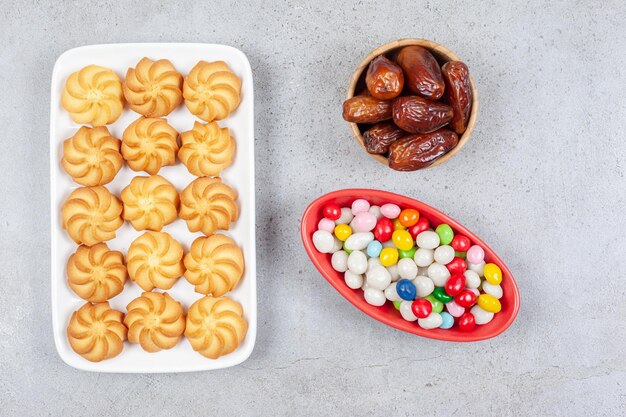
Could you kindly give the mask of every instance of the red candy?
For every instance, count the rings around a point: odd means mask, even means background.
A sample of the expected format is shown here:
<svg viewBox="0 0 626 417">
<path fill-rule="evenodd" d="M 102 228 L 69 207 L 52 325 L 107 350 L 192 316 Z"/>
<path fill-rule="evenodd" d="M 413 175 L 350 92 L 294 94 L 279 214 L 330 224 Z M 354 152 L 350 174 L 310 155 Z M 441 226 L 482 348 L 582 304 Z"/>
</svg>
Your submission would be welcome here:
<svg viewBox="0 0 626 417">
<path fill-rule="evenodd" d="M 463 274 L 467 268 L 467 266 L 465 262 L 466 261 L 459 257 L 454 257 L 452 261 L 444 266 L 446 266 L 446 267 L 449 271 L 451 275 L 458 274 Z"/>
<path fill-rule="evenodd" d="M 470 312 L 466 312 L 459 318 L 458 322 L 459 330 L 466 332 L 467 331 L 471 331 L 475 328 L 476 324 L 474 315 Z"/>
<path fill-rule="evenodd" d="M 394 231 L 394 226 L 392 221 L 385 217 L 381 217 L 378 221 L 374 229 L 374 233 L 375 239 L 382 243 L 390 240 Z"/>
<path fill-rule="evenodd" d="M 414 301 L 411 306 L 412 311 L 415 316 L 422 319 L 427 317 L 431 314 L 432 310 L 432 306 L 431 302 L 426 299 L 421 298 Z"/>
<path fill-rule="evenodd" d="M 451 245 L 455 251 L 460 252 L 465 252 L 470 248 L 471 244 L 469 238 L 463 235 L 455 235 L 451 243 Z"/>
<path fill-rule="evenodd" d="M 449 295 L 454 297 L 460 293 L 465 289 L 466 281 L 466 277 L 462 274 L 453 274 L 447 281 L 445 285 L 445 292 Z"/>
<path fill-rule="evenodd" d="M 330 203 L 326 205 L 325 205 L 323 209 L 323 216 L 328 219 L 333 221 L 339 219 L 341 216 L 341 207 L 336 204 Z"/>
<path fill-rule="evenodd" d="M 416 224 L 407 229 L 411 235 L 413 239 L 414 240 L 415 240 L 418 234 L 424 231 L 428 230 L 429 226 L 430 226 L 429 222 L 426 218 L 422 217 L 420 217 Z"/>
<path fill-rule="evenodd" d="M 477 298 L 476 294 L 472 290 L 466 289 L 460 292 L 453 300 L 460 306 L 465 308 L 469 308 L 473 306 L 476 302 Z"/>
</svg>

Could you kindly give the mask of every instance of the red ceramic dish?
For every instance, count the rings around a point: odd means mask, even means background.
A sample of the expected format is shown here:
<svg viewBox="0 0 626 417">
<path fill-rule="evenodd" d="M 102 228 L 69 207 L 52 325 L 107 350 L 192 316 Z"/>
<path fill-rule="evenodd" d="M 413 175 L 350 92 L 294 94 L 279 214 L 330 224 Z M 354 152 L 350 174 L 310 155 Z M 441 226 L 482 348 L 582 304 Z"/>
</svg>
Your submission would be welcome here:
<svg viewBox="0 0 626 417">
<path fill-rule="evenodd" d="M 377 320 L 395 328 L 424 337 L 448 341 L 460 342 L 479 341 L 497 336 L 509 327 L 515 319 L 520 305 L 520 299 L 518 287 L 510 271 L 499 257 L 477 236 L 462 225 L 441 212 L 417 200 L 385 191 L 365 189 L 346 189 L 329 193 L 320 197 L 310 204 L 303 214 L 301 225 L 301 235 L 305 249 L 313 263 L 326 280 L 344 297 L 362 311 Z M 461 332 L 456 325 L 450 329 L 423 329 L 414 322 L 405 321 L 389 301 L 380 307 L 372 306 L 365 301 L 362 289 L 352 290 L 345 284 L 342 273 L 335 271 L 331 265 L 331 255 L 317 252 L 312 241 L 312 237 L 322 216 L 322 209 L 325 204 L 334 203 L 343 207 L 351 205 L 356 198 L 363 198 L 376 205 L 382 205 L 386 203 L 394 203 L 403 208 L 414 208 L 430 221 L 432 228 L 443 222 L 449 224 L 455 232 L 467 236 L 473 244 L 479 244 L 485 251 L 485 263 L 493 262 L 501 268 L 503 275 L 502 283 L 503 295 L 501 301 L 502 309 L 487 325 L 477 326 L 472 332 Z"/>
</svg>

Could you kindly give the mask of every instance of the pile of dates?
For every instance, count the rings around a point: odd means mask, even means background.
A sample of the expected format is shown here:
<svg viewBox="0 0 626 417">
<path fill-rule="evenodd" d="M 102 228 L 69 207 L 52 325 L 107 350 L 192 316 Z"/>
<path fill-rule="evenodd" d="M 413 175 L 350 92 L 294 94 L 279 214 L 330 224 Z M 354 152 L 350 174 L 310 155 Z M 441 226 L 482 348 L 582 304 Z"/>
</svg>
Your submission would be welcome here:
<svg viewBox="0 0 626 417">
<path fill-rule="evenodd" d="M 427 167 L 458 144 L 458 138 L 466 129 L 472 105 L 472 95 L 468 67 L 462 61 L 448 61 L 442 67 L 428 50 L 420 46 L 407 46 L 392 55 L 390 59 L 383 55 L 378 56 L 371 61 L 365 76 L 366 89 L 360 94 L 345 101 L 343 105 L 343 118 L 349 122 L 368 125 L 363 135 L 365 147 L 369 153 L 387 155 L 389 166 L 397 171 L 411 171 Z"/>
</svg>

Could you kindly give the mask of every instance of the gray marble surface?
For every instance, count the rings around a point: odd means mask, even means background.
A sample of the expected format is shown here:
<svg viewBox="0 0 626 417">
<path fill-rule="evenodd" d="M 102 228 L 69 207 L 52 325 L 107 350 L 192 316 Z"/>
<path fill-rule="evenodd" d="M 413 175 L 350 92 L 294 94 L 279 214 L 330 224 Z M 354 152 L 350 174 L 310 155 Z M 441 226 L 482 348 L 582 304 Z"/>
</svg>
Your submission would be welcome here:
<svg viewBox="0 0 626 417">
<path fill-rule="evenodd" d="M 626 67 L 626 8 L 623 1 L 534 3 L 526 1 L 463 3 L 361 1 L 343 5 L 338 1 L 178 2 L 63 2 L 3 2 L 0 18 L 0 116 L 2 135 L 0 205 L 0 416 L 137 415 L 416 415 L 626 415 L 626 302 L 624 253 L 626 182 L 624 175 L 626 155 L 624 138 Z M 255 78 L 259 329 L 256 347 L 248 361 L 234 368 L 212 372 L 156 375 L 95 374 L 77 371 L 62 363 L 54 348 L 50 319 L 49 158 L 49 82 L 54 61 L 64 50 L 85 44 L 146 41 L 223 43 L 243 49 L 251 62 Z M 354 186 L 380 188 L 411 195 L 449 213 L 485 239 L 507 263 L 518 280 L 523 304 L 517 320 L 508 331 L 493 340 L 469 344 L 442 343 L 405 334 L 373 321 L 343 300 L 313 268 L 299 242 L 299 217 L 308 203 L 323 192 Z M 427 37 L 448 46 L 467 62 L 477 83 L 481 105 L 474 137 L 454 159 L 439 168 L 410 174 L 394 172 L 371 160 L 357 146 L 339 112 L 348 80 L 358 61 L 379 44 L 401 37 Z"/>
</svg>

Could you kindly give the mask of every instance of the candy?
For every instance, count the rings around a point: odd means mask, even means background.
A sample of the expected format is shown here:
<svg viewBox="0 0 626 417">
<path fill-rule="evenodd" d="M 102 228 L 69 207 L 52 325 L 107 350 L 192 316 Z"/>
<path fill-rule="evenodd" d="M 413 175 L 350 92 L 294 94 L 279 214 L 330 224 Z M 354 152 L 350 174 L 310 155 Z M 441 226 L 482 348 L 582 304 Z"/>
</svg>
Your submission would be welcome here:
<svg viewBox="0 0 626 417">
<path fill-rule="evenodd" d="M 448 279 L 451 275 L 446 266 L 436 263 L 432 263 L 428 268 L 428 277 L 432 279 L 435 286 L 439 287 L 443 287 Z"/>
<path fill-rule="evenodd" d="M 413 258 L 417 249 L 415 246 L 408 250 L 399 250 L 399 256 L 401 259 L 404 258 Z"/>
<path fill-rule="evenodd" d="M 485 293 L 490 295 L 498 299 L 502 298 L 503 294 L 503 291 L 501 286 L 492 284 L 490 282 L 486 281 L 482 283 L 482 289 Z"/>
<path fill-rule="evenodd" d="M 473 330 L 475 328 L 476 324 L 475 318 L 473 314 L 469 312 L 466 312 L 460 317 L 458 322 L 459 330 L 465 332 Z"/>
<path fill-rule="evenodd" d="M 329 203 L 324 206 L 322 212 L 323 216 L 328 219 L 333 221 L 339 219 L 341 215 L 341 209 L 339 205 L 333 203 Z"/>
<path fill-rule="evenodd" d="M 440 327 L 443 321 L 441 315 L 433 311 L 427 318 L 422 319 L 418 319 L 418 325 L 423 328 L 426 329 L 434 329 Z"/>
<path fill-rule="evenodd" d="M 460 317 L 465 312 L 465 308 L 459 305 L 454 301 L 450 301 L 452 302 L 446 303 L 446 308 L 449 313 L 454 317 Z"/>
<path fill-rule="evenodd" d="M 341 241 L 346 241 L 352 234 L 352 230 L 349 225 L 344 224 L 340 224 L 335 226 L 333 230 L 336 237 Z"/>
<path fill-rule="evenodd" d="M 349 270 L 347 270 L 344 275 L 344 280 L 347 286 L 352 289 L 358 289 L 362 287 L 364 282 L 363 276 L 360 274 L 356 274 L 352 272 Z"/>
<path fill-rule="evenodd" d="M 478 264 L 469 263 L 468 265 L 468 269 L 473 271 L 476 272 L 481 278 L 484 274 L 484 269 L 485 265 L 484 261 L 482 261 Z"/>
<path fill-rule="evenodd" d="M 434 251 L 431 249 L 418 248 L 420 249 L 417 249 L 413 258 L 416 264 L 420 267 L 428 267 L 433 263 L 434 259 Z"/>
<path fill-rule="evenodd" d="M 373 258 L 377 258 L 382 250 L 382 245 L 379 241 L 375 240 L 373 240 L 368 244 L 366 252 L 369 257 Z"/>
<path fill-rule="evenodd" d="M 374 235 L 376 239 L 381 242 L 387 242 L 392 238 L 392 234 L 394 230 L 394 226 L 392 221 L 385 217 L 379 219 L 374 229 Z"/>
<path fill-rule="evenodd" d="M 427 317 L 431 314 L 432 310 L 432 304 L 427 300 L 423 298 L 412 301 L 412 311 L 415 316 L 422 319 Z"/>
<path fill-rule="evenodd" d="M 431 303 L 432 307 L 432 311 L 438 313 L 442 312 L 443 308 L 443 303 L 442 303 L 438 300 L 437 300 L 433 294 L 432 294 L 424 298 L 424 299 L 429 301 Z"/>
<path fill-rule="evenodd" d="M 469 308 L 475 304 L 477 297 L 475 293 L 470 289 L 466 289 L 462 291 L 455 297 L 454 302 L 460 306 L 464 308 Z"/>
<path fill-rule="evenodd" d="M 334 270 L 338 272 L 346 272 L 348 268 L 347 265 L 348 255 L 345 251 L 341 250 L 334 253 L 331 258 L 331 264 Z"/>
<path fill-rule="evenodd" d="M 343 243 L 342 248 L 345 252 L 346 250 L 346 253 L 351 254 L 352 252 L 353 251 L 347 248 L 346 249 L 346 245 L 344 241 Z"/>
<path fill-rule="evenodd" d="M 394 308 L 397 310 L 400 310 L 401 305 L 402 301 L 400 300 L 396 300 L 398 301 L 393 301 Z M 406 321 L 406 318 L 405 319 Z"/>
<path fill-rule="evenodd" d="M 454 257 L 451 262 L 450 262 L 445 265 L 448 270 L 449 270 L 451 274 L 462 274 L 467 268 L 466 262 L 461 258 L 457 257 Z"/>
<path fill-rule="evenodd" d="M 405 230 L 395 230 L 392 235 L 392 240 L 395 246 L 400 250 L 410 250 L 413 246 L 413 240 L 409 232 Z"/>
<path fill-rule="evenodd" d="M 334 246 L 334 239 L 333 235 L 329 232 L 324 230 L 318 230 L 313 234 L 312 239 L 313 243 L 318 252 L 323 253 L 330 253 Z"/>
<path fill-rule="evenodd" d="M 488 312 L 495 313 L 499 313 L 501 310 L 501 304 L 499 300 L 495 297 L 489 294 L 480 294 L 477 299 L 477 304 L 484 310 Z"/>
<path fill-rule="evenodd" d="M 398 294 L 403 300 L 407 300 L 411 301 L 415 299 L 416 293 L 416 288 L 412 281 L 405 279 L 401 279 L 397 281 L 396 290 Z"/>
<path fill-rule="evenodd" d="M 450 244 L 455 251 L 461 252 L 465 252 L 469 249 L 471 244 L 469 238 L 463 235 L 455 235 Z"/>
<path fill-rule="evenodd" d="M 435 287 L 434 283 L 429 277 L 425 276 L 417 276 L 413 281 L 416 288 L 416 295 L 421 298 L 429 296 L 434 291 Z"/>
<path fill-rule="evenodd" d="M 327 218 L 323 218 L 319 221 L 318 226 L 318 230 L 323 230 L 328 232 L 333 233 L 335 225 L 334 221 Z"/>
<path fill-rule="evenodd" d="M 343 242 L 342 242 L 334 236 L 332 236 L 333 238 L 333 245 L 329 253 L 334 253 L 342 249 L 343 247 Z"/>
<path fill-rule="evenodd" d="M 391 240 L 387 240 L 389 241 L 382 242 L 383 249 L 384 248 L 395 248 L 397 249 Z"/>
<path fill-rule="evenodd" d="M 410 258 L 403 258 L 398 261 L 397 266 L 398 273 L 401 278 L 406 279 L 412 280 L 416 278 L 418 270 L 418 268 L 414 261 Z"/>
<path fill-rule="evenodd" d="M 471 308 L 470 313 L 474 316 L 476 325 L 483 325 L 488 323 L 493 319 L 494 315 L 494 313 L 483 310 L 480 306 L 476 305 Z"/>
<path fill-rule="evenodd" d="M 416 224 L 407 229 L 408 230 L 414 240 L 415 240 L 420 233 L 428 230 L 429 226 L 429 222 L 426 218 L 422 217 L 420 217 Z"/>
<path fill-rule="evenodd" d="M 366 273 L 366 274 L 372 270 L 375 266 L 380 266 L 382 265 L 379 258 L 372 258 L 368 259 L 368 267 Z"/>
<path fill-rule="evenodd" d="M 449 295 L 453 297 L 459 294 L 461 291 L 465 289 L 466 282 L 465 275 L 456 273 L 452 275 L 447 281 L 445 285 L 445 292 Z"/>
<path fill-rule="evenodd" d="M 387 247 L 382 249 L 380 253 L 380 259 L 383 266 L 389 266 L 394 265 L 397 263 L 398 259 L 398 253 L 397 249 L 389 247 Z"/>
<path fill-rule="evenodd" d="M 366 255 L 362 252 L 358 250 L 354 250 L 348 257 L 347 263 L 348 269 L 352 272 L 356 274 L 362 274 L 366 272 L 368 266 L 367 259 Z"/>
<path fill-rule="evenodd" d="M 434 249 L 438 247 L 440 243 L 440 238 L 436 232 L 430 231 L 424 231 L 418 235 L 416 241 L 418 247 L 428 249 Z"/>
<path fill-rule="evenodd" d="M 410 301 L 401 301 L 399 309 L 400 313 L 404 320 L 409 321 L 415 321 L 418 319 L 415 315 L 412 310 L 412 302 Z"/>
<path fill-rule="evenodd" d="M 367 212 L 361 212 L 357 213 L 351 223 L 355 232 L 368 232 L 374 229 L 377 223 L 376 217 L 372 214 L 366 211 Z"/>
<path fill-rule="evenodd" d="M 367 200 L 363 199 L 358 199 L 353 202 L 351 206 L 352 214 L 356 215 L 361 212 L 368 212 L 369 208 L 370 208 L 370 204 Z"/>
<path fill-rule="evenodd" d="M 442 323 L 439 327 L 442 329 L 448 329 L 452 327 L 454 323 L 454 319 L 453 316 L 446 312 L 441 312 L 443 313 L 440 313 L 442 319 Z"/>
<path fill-rule="evenodd" d="M 434 289 L 433 294 L 436 299 L 445 304 L 450 302 L 453 300 L 453 296 L 450 295 L 446 293 L 445 289 L 441 287 L 438 287 Z"/>
<path fill-rule="evenodd" d="M 484 276 L 486 280 L 490 283 L 494 285 L 499 285 L 502 281 L 502 271 L 497 265 L 492 263 L 489 263 L 484 266 Z"/>
<path fill-rule="evenodd" d="M 336 224 L 348 224 L 352 221 L 354 217 L 350 208 L 344 207 L 345 208 L 341 208 L 341 216 L 336 220 L 335 221 Z"/>
<path fill-rule="evenodd" d="M 475 264 L 480 264 L 484 259 L 484 250 L 479 246 L 478 245 L 474 245 L 469 248 L 466 252 L 466 258 L 470 263 Z"/>
<path fill-rule="evenodd" d="M 398 218 L 399 222 L 404 226 L 408 228 L 415 225 L 419 219 L 419 213 L 417 210 L 413 209 L 405 209 L 403 210 L 402 210 Z"/>
<path fill-rule="evenodd" d="M 399 206 L 392 204 L 389 203 L 387 204 L 382 205 L 380 209 L 383 216 L 389 219 L 393 219 L 397 218 L 400 214 L 401 210 Z"/>
<path fill-rule="evenodd" d="M 389 300 L 393 302 L 393 301 L 397 301 L 401 300 L 401 299 L 396 290 L 396 284 L 397 283 L 393 282 L 384 290 L 385 297 Z"/>
<path fill-rule="evenodd" d="M 442 223 L 435 229 L 435 231 L 439 237 L 442 245 L 448 245 L 452 242 L 454 235 L 452 229 L 448 224 Z"/>
<path fill-rule="evenodd" d="M 385 267 L 381 266 L 374 266 L 371 270 L 367 275 L 367 282 L 370 288 L 374 288 L 382 291 L 386 289 L 391 283 L 391 277 L 389 273 Z"/>
<path fill-rule="evenodd" d="M 381 306 L 385 304 L 386 298 L 384 294 L 381 290 L 372 288 L 371 287 L 364 290 L 364 297 L 367 303 L 374 306 Z"/>
<path fill-rule="evenodd" d="M 387 269 L 391 276 L 392 280 L 394 282 L 400 279 L 400 276 L 398 271 L 397 264 L 389 266 L 388 265 Z"/>
<path fill-rule="evenodd" d="M 449 263 L 453 260 L 455 256 L 455 252 L 452 246 L 447 245 L 443 245 L 436 248 L 434 252 L 434 260 L 439 263 L 444 265 Z"/>
<path fill-rule="evenodd" d="M 393 221 L 394 230 L 406 230 L 406 227 L 401 224 L 398 218 Z"/>
<path fill-rule="evenodd" d="M 383 217 L 381 210 L 381 207 L 380 207 L 376 205 L 372 205 L 369 210 L 369 214 L 370 213 L 375 216 L 377 220 L 378 220 Z"/>
<path fill-rule="evenodd" d="M 481 280 L 477 273 L 475 271 L 467 269 L 463 274 L 465 276 L 466 280 L 466 287 L 469 288 L 478 288 L 481 284 Z"/>
<path fill-rule="evenodd" d="M 365 232 L 361 233 L 355 233 L 348 237 L 345 243 L 345 248 L 351 250 L 364 250 L 374 239 L 374 235 L 370 232 Z"/>
</svg>

